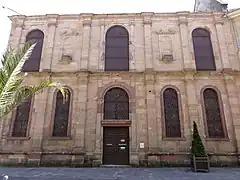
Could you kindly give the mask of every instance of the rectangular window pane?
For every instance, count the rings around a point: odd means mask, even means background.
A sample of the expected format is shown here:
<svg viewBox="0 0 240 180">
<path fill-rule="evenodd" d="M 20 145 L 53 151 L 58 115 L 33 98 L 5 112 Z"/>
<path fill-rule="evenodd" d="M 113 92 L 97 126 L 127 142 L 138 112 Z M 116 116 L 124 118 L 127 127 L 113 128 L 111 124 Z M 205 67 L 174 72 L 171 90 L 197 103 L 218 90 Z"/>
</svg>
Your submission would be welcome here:
<svg viewBox="0 0 240 180">
<path fill-rule="evenodd" d="M 129 52 L 127 48 L 107 48 L 106 51 L 106 57 L 111 58 L 128 58 L 129 54 Z"/>
<path fill-rule="evenodd" d="M 128 48 L 128 43 L 129 45 L 128 38 L 126 37 L 108 37 L 106 43 L 106 47 L 123 47 Z"/>
<path fill-rule="evenodd" d="M 106 58 L 105 61 L 105 71 L 128 71 L 129 69 L 129 61 L 127 59 L 119 58 Z"/>
</svg>

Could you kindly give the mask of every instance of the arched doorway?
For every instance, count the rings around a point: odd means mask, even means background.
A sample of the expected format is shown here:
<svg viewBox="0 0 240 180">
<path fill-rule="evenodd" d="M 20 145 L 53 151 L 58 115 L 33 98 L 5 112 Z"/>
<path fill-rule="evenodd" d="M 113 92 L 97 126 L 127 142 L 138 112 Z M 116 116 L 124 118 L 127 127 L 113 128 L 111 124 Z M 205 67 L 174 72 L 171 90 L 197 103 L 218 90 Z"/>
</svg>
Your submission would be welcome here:
<svg viewBox="0 0 240 180">
<path fill-rule="evenodd" d="M 103 164 L 108 165 L 125 165 L 129 164 L 129 127 L 117 126 L 104 126 L 103 129 Z M 129 97 L 127 93 L 124 89 L 118 87 L 114 87 L 114 88 L 109 89 L 106 93 L 104 97 L 104 110 L 103 119 L 106 121 L 124 121 L 129 120 Z"/>
</svg>

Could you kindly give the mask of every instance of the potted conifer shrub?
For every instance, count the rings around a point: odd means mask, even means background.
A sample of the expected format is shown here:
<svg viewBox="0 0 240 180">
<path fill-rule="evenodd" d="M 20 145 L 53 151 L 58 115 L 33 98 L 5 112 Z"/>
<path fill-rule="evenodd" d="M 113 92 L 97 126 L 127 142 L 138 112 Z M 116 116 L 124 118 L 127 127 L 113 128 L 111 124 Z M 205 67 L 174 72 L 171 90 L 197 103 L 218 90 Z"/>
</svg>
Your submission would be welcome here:
<svg viewBox="0 0 240 180">
<path fill-rule="evenodd" d="M 205 149 L 198 131 L 197 125 L 195 121 L 193 123 L 193 137 L 191 151 L 191 167 L 192 171 L 197 172 L 209 172 L 210 167 L 209 163 L 209 159 L 207 153 L 206 155 Z"/>
</svg>

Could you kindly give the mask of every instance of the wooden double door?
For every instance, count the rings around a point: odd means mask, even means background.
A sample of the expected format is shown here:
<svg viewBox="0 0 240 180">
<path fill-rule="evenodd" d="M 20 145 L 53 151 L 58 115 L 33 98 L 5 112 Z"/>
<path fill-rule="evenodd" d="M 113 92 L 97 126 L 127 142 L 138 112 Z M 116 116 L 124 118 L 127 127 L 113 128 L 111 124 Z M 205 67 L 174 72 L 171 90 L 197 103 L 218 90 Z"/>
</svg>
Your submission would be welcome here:
<svg viewBox="0 0 240 180">
<path fill-rule="evenodd" d="M 129 163 L 129 127 L 103 127 L 103 164 L 108 165 L 128 165 Z"/>
</svg>

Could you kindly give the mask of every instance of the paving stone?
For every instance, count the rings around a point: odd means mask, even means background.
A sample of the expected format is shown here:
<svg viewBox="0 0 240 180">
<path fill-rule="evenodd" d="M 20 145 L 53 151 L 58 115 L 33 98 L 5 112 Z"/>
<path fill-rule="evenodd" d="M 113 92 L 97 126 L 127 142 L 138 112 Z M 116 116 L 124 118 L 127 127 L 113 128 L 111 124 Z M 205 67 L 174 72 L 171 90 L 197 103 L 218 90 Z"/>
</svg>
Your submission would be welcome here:
<svg viewBox="0 0 240 180">
<path fill-rule="evenodd" d="M 0 168 L 0 180 L 235 180 L 239 179 L 240 175 L 240 169 L 236 168 L 211 168 L 211 173 L 195 173 L 191 172 L 189 168 Z M 8 179 L 4 179 L 4 175 L 8 175 Z"/>
</svg>

